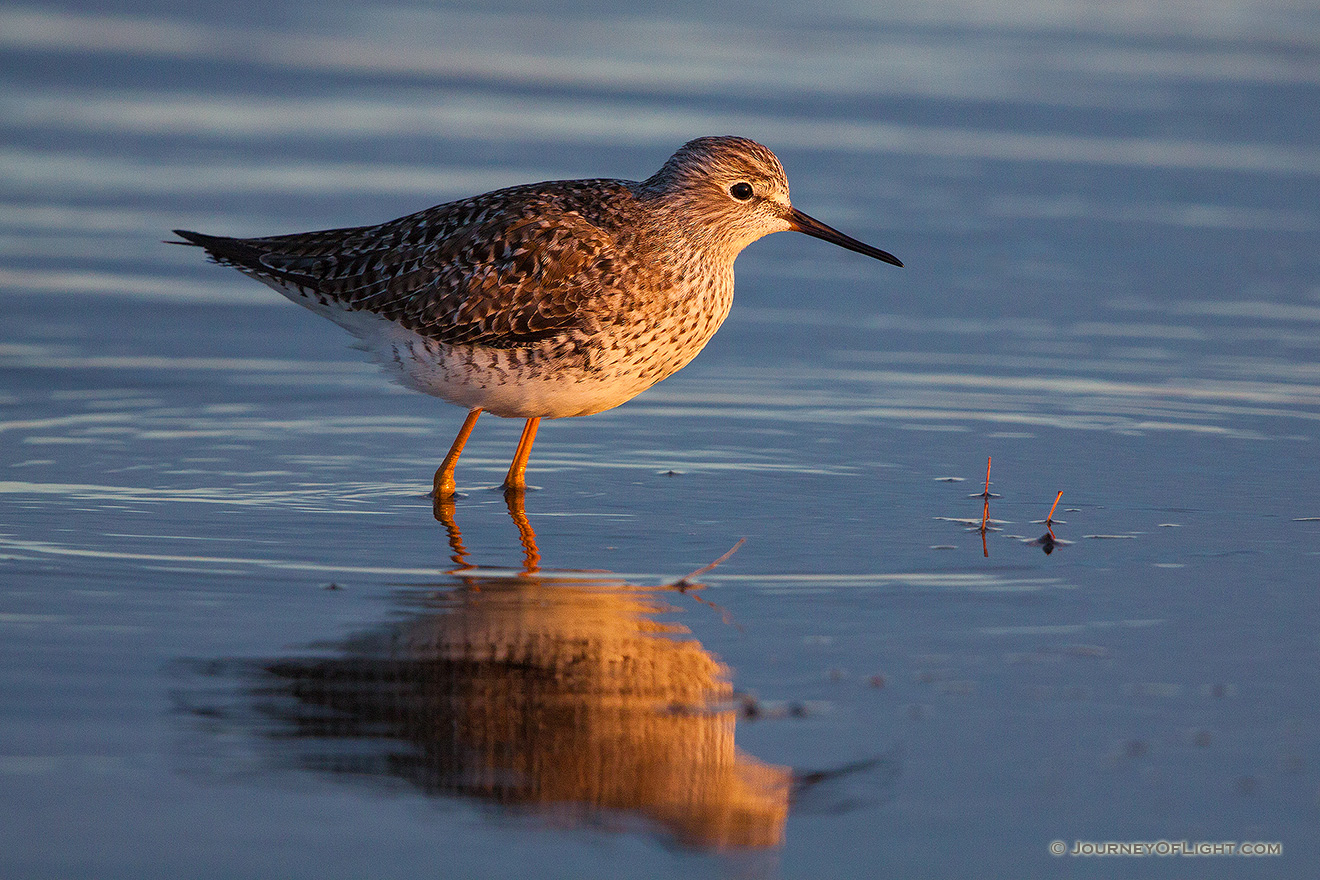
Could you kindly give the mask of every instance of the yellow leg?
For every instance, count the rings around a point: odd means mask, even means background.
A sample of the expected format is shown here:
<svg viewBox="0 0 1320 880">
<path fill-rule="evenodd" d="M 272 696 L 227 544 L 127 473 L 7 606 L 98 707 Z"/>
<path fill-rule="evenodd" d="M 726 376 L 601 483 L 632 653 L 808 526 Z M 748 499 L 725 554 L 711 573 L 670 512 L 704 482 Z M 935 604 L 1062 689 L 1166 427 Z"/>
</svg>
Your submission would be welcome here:
<svg viewBox="0 0 1320 880">
<path fill-rule="evenodd" d="M 433 499 L 437 500 L 452 497 L 456 491 L 454 472 L 457 461 L 471 433 L 482 410 L 478 407 L 470 410 L 457 436 L 434 477 L 433 486 Z"/>
<path fill-rule="evenodd" d="M 532 446 L 538 429 L 540 417 L 528 419 L 523 431 L 513 460 L 503 485 L 505 492 L 512 492 L 521 493 L 525 491 L 526 485 L 525 473 Z"/>
</svg>

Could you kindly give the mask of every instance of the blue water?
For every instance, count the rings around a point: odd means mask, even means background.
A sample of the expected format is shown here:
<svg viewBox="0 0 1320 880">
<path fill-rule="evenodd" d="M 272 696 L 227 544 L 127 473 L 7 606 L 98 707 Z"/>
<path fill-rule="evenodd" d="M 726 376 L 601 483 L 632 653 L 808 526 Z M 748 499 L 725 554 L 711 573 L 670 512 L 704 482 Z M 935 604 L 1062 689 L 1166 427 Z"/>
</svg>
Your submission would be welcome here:
<svg viewBox="0 0 1320 880">
<path fill-rule="evenodd" d="M 0 805 L 0 875 L 20 877 L 763 876 L 1305 876 L 1319 856 L 1320 612 L 1320 13 L 1309 3 L 1243 1 L 1212 5 L 977 4 L 789 7 L 702 4 L 631 14 L 604 7 L 350 5 L 27 4 L 0 8 Z M 801 236 L 775 235 L 743 253 L 732 316 L 692 366 L 616 411 L 541 426 L 525 509 L 510 512 L 497 491 L 520 425 L 483 418 L 460 463 L 453 520 L 438 523 L 425 492 L 463 412 L 389 384 L 335 326 L 163 239 L 173 227 L 248 236 L 368 223 L 512 183 L 568 177 L 647 177 L 686 139 L 725 132 L 757 138 L 779 154 L 799 208 L 904 259 L 901 271 Z M 1053 841 L 1274 841 L 1282 856 L 1094 858 L 1049 855 Z M 693 591 L 672 586 L 747 539 Z M 1059 490 L 1051 554 L 1036 543 Z"/>
</svg>

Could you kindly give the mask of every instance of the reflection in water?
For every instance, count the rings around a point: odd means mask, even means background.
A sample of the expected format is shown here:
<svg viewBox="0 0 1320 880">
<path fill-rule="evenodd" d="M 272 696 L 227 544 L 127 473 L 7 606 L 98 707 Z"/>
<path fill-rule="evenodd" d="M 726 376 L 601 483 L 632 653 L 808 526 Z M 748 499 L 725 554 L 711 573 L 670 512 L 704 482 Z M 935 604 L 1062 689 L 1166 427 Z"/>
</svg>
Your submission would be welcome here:
<svg viewBox="0 0 1320 880">
<path fill-rule="evenodd" d="M 1039 538 L 1025 542 L 1032 546 L 1039 546 L 1046 555 L 1050 555 L 1056 548 L 1067 546 L 1073 543 L 1057 538 L 1053 530 L 1053 525 L 1062 522 L 1054 519 L 1054 514 L 1063 493 L 1059 490 L 1047 516 L 1041 523 L 1047 526 L 1047 532 Z"/>
<path fill-rule="evenodd" d="M 479 573 L 468 561 L 451 505 L 437 507 L 458 563 L 450 589 L 409 597 L 410 619 L 336 646 L 333 658 L 291 658 L 260 664 L 260 712 L 275 723 L 273 737 L 301 769 L 364 776 L 403 778 L 429 794 L 460 794 L 550 813 L 574 825 L 607 815 L 638 816 L 657 824 L 682 844 L 700 848 L 772 847 L 782 842 L 793 773 L 738 752 L 734 742 L 736 716 L 727 669 L 680 626 L 655 619 L 666 607 L 655 588 L 630 585 L 604 575 L 541 574 L 534 535 L 518 500 L 509 507 L 522 538 L 527 561 L 523 573 Z"/>
<path fill-rule="evenodd" d="M 1056 548 L 1068 545 L 1070 543 L 1057 538 L 1054 534 L 1052 524 L 1047 526 L 1047 533 L 1035 539 L 1024 540 L 1030 546 L 1039 546 L 1046 555 L 1050 555 Z"/>
</svg>

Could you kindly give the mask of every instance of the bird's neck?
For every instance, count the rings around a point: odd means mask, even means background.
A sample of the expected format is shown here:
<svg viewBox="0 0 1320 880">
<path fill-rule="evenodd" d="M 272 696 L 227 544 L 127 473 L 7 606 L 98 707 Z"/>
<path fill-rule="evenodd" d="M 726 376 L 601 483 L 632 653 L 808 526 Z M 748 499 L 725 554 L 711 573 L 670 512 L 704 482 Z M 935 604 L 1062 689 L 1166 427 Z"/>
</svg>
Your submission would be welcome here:
<svg viewBox="0 0 1320 880">
<path fill-rule="evenodd" d="M 637 195 L 650 209 L 649 214 L 668 237 L 679 239 L 689 253 L 708 267 L 730 270 L 735 259 L 748 242 L 741 242 L 732 237 L 721 217 L 711 209 L 709 199 L 688 190 L 661 189 L 652 191 L 642 189 Z"/>
</svg>

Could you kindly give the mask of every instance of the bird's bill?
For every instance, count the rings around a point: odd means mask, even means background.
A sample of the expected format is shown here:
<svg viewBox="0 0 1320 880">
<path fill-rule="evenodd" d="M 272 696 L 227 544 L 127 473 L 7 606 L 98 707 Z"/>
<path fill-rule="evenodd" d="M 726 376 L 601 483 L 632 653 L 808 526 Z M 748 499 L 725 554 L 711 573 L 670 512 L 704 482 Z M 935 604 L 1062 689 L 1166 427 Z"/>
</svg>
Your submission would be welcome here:
<svg viewBox="0 0 1320 880">
<path fill-rule="evenodd" d="M 871 246 L 850 237 L 794 208 L 792 208 L 787 218 L 791 229 L 834 244 L 854 252 L 860 253 L 899 267 L 903 266 L 902 262 L 890 253 Z"/>
</svg>

